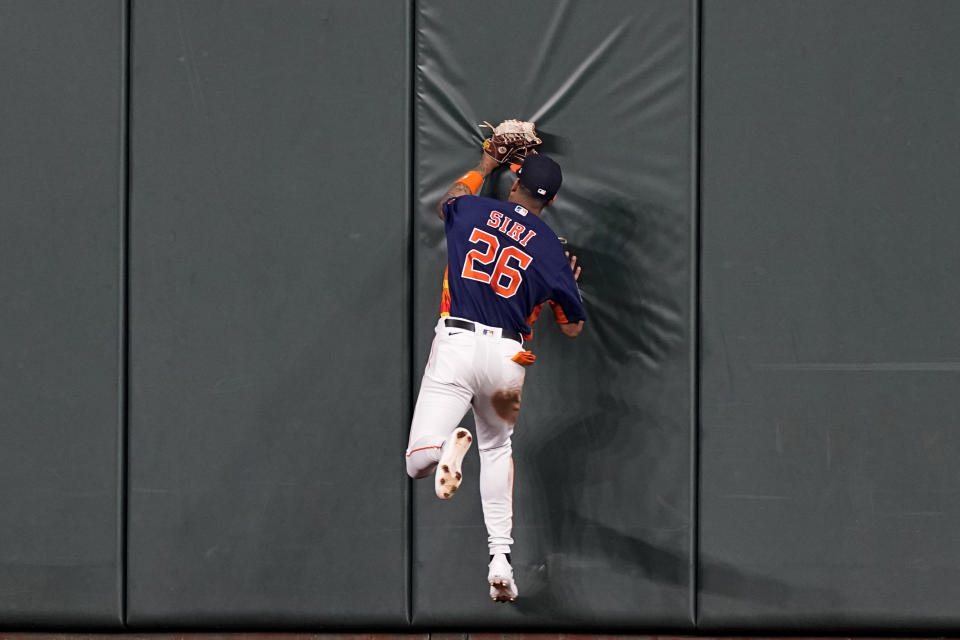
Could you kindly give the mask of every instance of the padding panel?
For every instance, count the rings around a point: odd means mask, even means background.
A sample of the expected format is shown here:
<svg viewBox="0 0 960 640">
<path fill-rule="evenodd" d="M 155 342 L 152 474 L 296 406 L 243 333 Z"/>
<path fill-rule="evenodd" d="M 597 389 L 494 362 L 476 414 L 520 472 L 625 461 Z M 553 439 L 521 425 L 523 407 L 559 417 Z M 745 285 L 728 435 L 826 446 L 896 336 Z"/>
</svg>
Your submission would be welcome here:
<svg viewBox="0 0 960 640">
<path fill-rule="evenodd" d="M 407 5 L 399 1 L 372 2 L 361 12 L 352 0 L 280 3 L 241 0 L 232 2 L 134 2 L 131 464 L 129 621 L 136 626 L 230 625 L 244 628 L 402 625 L 406 623 L 406 485 L 401 454 L 408 411 L 407 235 Z"/>
<path fill-rule="evenodd" d="M 957 80 L 959 4 L 950 1 L 728 2 L 709 0 L 704 5 L 702 265 L 703 280 L 702 467 L 700 620 L 702 629 L 883 629 L 956 628 L 960 578 L 960 507 L 958 378 L 960 237 L 960 161 L 956 133 L 960 128 L 960 90 Z"/>
<path fill-rule="evenodd" d="M 122 157 L 122 3 L 115 0 L 92 0 L 84 3 L 44 0 L 13 0 L 0 4 L 0 181 L 0 468 L 0 624 L 10 626 L 118 627 L 121 618 L 120 549 L 120 470 Z"/>
<path fill-rule="evenodd" d="M 543 150 L 560 161 L 565 173 L 563 190 L 543 219 L 568 240 L 583 265 L 582 289 L 590 319 L 576 342 L 561 336 L 548 311 L 535 327 L 537 363 L 527 373 L 523 407 L 515 434 L 514 565 L 522 595 L 515 606 L 493 605 L 486 584 L 487 547 L 477 484 L 478 460 L 475 447 L 466 460 L 466 483 L 453 501 L 439 503 L 430 479 L 414 483 L 414 624 L 431 626 L 593 628 L 690 625 L 690 428 L 691 66 L 692 8 L 688 2 L 522 2 L 453 3 L 433 0 L 416 3 L 416 243 L 415 377 L 422 375 L 436 321 L 446 255 L 443 228 L 434 210 L 446 188 L 480 159 L 481 121 L 517 117 L 535 120 L 548 137 Z M 512 179 L 503 173 L 483 192 L 505 198 Z"/>
</svg>

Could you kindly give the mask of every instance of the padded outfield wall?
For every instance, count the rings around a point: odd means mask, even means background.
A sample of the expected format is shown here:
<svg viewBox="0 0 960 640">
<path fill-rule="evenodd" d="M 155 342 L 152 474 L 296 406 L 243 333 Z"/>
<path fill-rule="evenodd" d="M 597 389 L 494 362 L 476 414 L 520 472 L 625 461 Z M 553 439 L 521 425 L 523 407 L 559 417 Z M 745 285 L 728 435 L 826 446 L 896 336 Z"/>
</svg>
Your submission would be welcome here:
<svg viewBox="0 0 960 640">
<path fill-rule="evenodd" d="M 956 212 L 960 203 L 956 24 L 960 6 L 946 0 L 642 0 L 487 2 L 315 0 L 309 1 L 6 0 L 0 3 L 0 76 L 3 80 L 0 217 L 3 358 L 0 365 L 0 626 L 128 629 L 441 628 L 723 631 L 900 629 L 956 630 L 958 485 L 956 419 Z M 562 195 L 544 217 L 579 256 L 589 321 L 582 337 L 570 342 L 542 319 L 516 434 L 515 568 L 523 595 L 516 606 L 492 606 L 484 588 L 486 549 L 476 482 L 447 504 L 404 475 L 402 450 L 437 311 L 444 259 L 442 227 L 432 210 L 449 183 L 476 162 L 482 120 L 533 118 L 566 173 Z M 501 175 L 484 192 L 504 194 L 510 178 Z M 466 461 L 466 477 L 477 476 L 476 453 Z"/>
</svg>

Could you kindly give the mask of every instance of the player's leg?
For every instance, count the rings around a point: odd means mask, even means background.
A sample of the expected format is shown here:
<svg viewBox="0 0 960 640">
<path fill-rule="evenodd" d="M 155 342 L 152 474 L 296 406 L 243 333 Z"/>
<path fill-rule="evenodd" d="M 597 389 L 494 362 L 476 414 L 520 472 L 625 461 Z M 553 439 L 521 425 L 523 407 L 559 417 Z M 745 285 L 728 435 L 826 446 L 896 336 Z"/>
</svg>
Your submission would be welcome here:
<svg viewBox="0 0 960 640">
<path fill-rule="evenodd" d="M 511 437 L 519 413 L 525 369 L 509 359 L 518 351 L 518 344 L 506 339 L 490 343 L 484 368 L 484 379 L 474 398 L 473 407 L 477 428 L 477 437 L 481 460 L 480 487 L 485 524 L 488 532 L 488 545 L 491 558 L 489 580 L 491 587 L 490 596 L 498 601 L 509 601 L 517 598 L 517 589 L 509 562 L 509 555 L 512 543 L 513 505 L 513 482 L 514 468 Z"/>
<path fill-rule="evenodd" d="M 513 479 L 514 471 L 511 436 L 513 425 L 496 416 L 483 415 L 488 413 L 479 406 L 483 402 L 481 397 L 474 407 L 480 459 L 480 490 L 485 524 L 488 532 L 488 544 L 491 556 L 497 553 L 509 553 L 512 544 L 513 496 Z"/>
<path fill-rule="evenodd" d="M 504 603 L 513 600 L 519 595 L 509 557 L 512 543 L 514 467 L 511 436 L 514 425 L 483 406 L 485 398 L 476 398 L 474 408 L 480 452 L 480 489 L 484 519 L 488 534 L 488 543 L 490 558 L 488 577 L 491 599 Z"/>
<path fill-rule="evenodd" d="M 469 392 L 452 385 L 441 384 L 425 376 L 423 380 L 412 420 L 407 450 L 405 454 L 407 474 L 414 478 L 427 477 L 433 472 L 443 453 L 443 445 L 458 426 L 469 407 L 470 399 Z"/>
<path fill-rule="evenodd" d="M 480 485 L 483 509 L 491 555 L 510 552 L 512 523 L 513 465 L 511 436 L 519 413 L 525 368 L 509 359 L 519 350 L 519 344 L 509 340 L 486 340 L 484 353 L 477 353 L 481 372 L 472 405 L 476 423 L 478 445 L 481 460 Z"/>
<path fill-rule="evenodd" d="M 424 478 L 433 471 L 443 454 L 443 446 L 457 427 L 470 405 L 472 391 L 468 389 L 466 374 L 472 364 L 473 346 L 459 335 L 452 337 L 446 327 L 439 324 L 422 381 L 411 425 L 406 454 L 407 473 L 414 478 Z"/>
</svg>

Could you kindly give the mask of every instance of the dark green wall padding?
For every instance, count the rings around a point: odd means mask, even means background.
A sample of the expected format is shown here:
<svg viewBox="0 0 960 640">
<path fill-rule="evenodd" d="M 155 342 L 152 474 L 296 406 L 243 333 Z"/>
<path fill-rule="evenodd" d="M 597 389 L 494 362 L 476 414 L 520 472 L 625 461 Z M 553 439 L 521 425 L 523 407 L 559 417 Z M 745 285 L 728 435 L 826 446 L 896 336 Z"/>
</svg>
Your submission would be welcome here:
<svg viewBox="0 0 960 640">
<path fill-rule="evenodd" d="M 131 258 L 131 351 L 129 621 L 138 627 L 216 625 L 247 626 L 406 625 L 406 484 L 402 461 L 409 391 L 405 196 L 406 8 L 399 2 L 376 2 L 378 20 L 372 20 L 351 0 L 276 5 L 259 2 L 133 3 L 133 38 Z"/>
<path fill-rule="evenodd" d="M 548 309 L 536 326 L 531 347 L 539 359 L 527 372 L 523 408 L 513 437 L 515 477 L 513 562 L 522 594 L 516 607 L 492 607 L 485 585 L 487 550 L 477 482 L 467 482 L 454 501 L 439 503 L 429 482 L 414 483 L 413 622 L 428 626 L 566 627 L 587 628 L 691 627 L 690 377 L 691 135 L 691 5 L 670 0 L 640 4 L 626 0 L 595 5 L 570 2 L 417 3 L 416 30 L 416 288 L 414 357 L 417 383 L 430 348 L 446 256 L 442 222 L 432 213 L 449 184 L 478 162 L 482 121 L 518 117 L 535 120 L 547 138 L 543 149 L 564 167 L 564 183 L 555 206 L 545 210 L 544 218 L 581 259 L 583 296 L 590 315 L 582 336 L 573 341 L 561 336 Z M 490 16 L 508 16 L 495 27 L 510 54 L 493 67 L 477 60 L 477 53 L 498 47 L 487 30 L 463 26 L 487 24 Z M 484 191 L 505 199 L 513 175 L 504 170 Z M 476 478 L 480 458 L 473 450 L 467 460 L 467 476 Z"/>
<path fill-rule="evenodd" d="M 122 3 L 115 0 L 92 0 L 83 4 L 45 0 L 13 0 L 0 4 L 0 256 L 0 625 L 24 628 L 31 625 L 114 626 L 121 621 L 120 494 L 121 395 L 119 346 L 121 338 L 122 198 Z"/>
<path fill-rule="evenodd" d="M 954 27 L 960 19 L 960 5 L 950 2 L 708 2 L 704 5 L 702 160 L 702 361 L 700 571 L 700 628 L 955 630 L 960 579 L 960 502 L 958 396 L 960 327 L 955 321 L 958 305 L 960 177 L 960 95 L 955 66 L 960 50 Z"/>
</svg>

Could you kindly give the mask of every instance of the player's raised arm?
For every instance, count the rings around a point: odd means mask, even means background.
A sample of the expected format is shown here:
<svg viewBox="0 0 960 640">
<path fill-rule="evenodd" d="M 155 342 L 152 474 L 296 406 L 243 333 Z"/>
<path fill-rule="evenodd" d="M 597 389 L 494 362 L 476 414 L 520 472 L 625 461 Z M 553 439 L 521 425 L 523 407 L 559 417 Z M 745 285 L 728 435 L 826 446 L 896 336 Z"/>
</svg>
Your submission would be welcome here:
<svg viewBox="0 0 960 640">
<path fill-rule="evenodd" d="M 483 125 L 491 130 L 491 136 L 483 141 L 483 153 L 479 164 L 456 181 L 446 193 L 438 205 L 437 210 L 440 219 L 444 218 L 443 206 L 448 200 L 459 196 L 477 193 L 488 175 L 497 167 L 515 162 L 520 163 L 538 145 L 542 142 L 536 135 L 533 122 L 510 119 L 502 122 L 495 127 L 486 121 Z"/>
<path fill-rule="evenodd" d="M 464 195 L 476 194 L 479 190 L 483 182 L 489 174 L 501 164 L 498 161 L 483 151 L 481 159 L 478 165 L 456 180 L 443 196 L 437 207 L 438 216 L 442 219 L 444 218 L 443 210 L 443 206 L 449 199 Z"/>
</svg>

